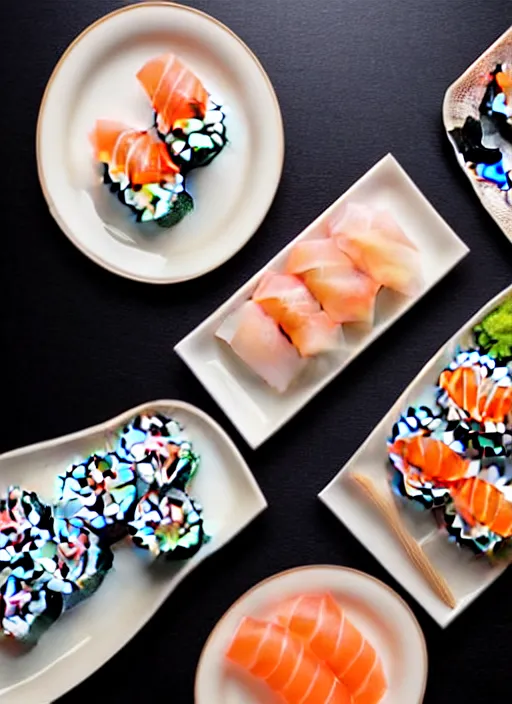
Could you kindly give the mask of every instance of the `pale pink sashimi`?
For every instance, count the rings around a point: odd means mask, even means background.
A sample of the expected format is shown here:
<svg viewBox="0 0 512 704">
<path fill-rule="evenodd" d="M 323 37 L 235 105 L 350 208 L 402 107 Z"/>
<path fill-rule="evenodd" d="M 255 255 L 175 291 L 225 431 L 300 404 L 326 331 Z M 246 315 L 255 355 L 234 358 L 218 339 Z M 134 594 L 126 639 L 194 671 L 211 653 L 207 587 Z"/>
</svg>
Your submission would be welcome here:
<svg viewBox="0 0 512 704">
<path fill-rule="evenodd" d="M 380 287 L 370 276 L 357 269 L 353 261 L 339 249 L 332 238 L 303 240 L 293 247 L 286 263 L 286 272 L 300 277 L 331 319 L 337 323 L 356 322 L 373 323 L 377 293 Z"/>
<path fill-rule="evenodd" d="M 263 308 L 285 332 L 303 357 L 311 356 L 338 348 L 341 340 L 341 327 L 332 321 L 302 281 L 296 276 L 268 271 L 263 276 L 252 298 Z"/>
<path fill-rule="evenodd" d="M 116 121 L 101 119 L 96 122 L 94 129 L 89 136 L 97 160 L 108 165 L 110 174 L 114 178 L 124 175 L 131 185 L 142 185 L 150 183 L 158 183 L 162 181 L 174 181 L 179 169 L 171 160 L 164 144 L 154 135 L 144 130 L 135 130 L 124 124 Z"/>
<path fill-rule="evenodd" d="M 352 695 L 354 704 L 378 704 L 387 692 L 387 683 L 381 660 L 373 647 L 350 621 L 343 610 L 330 593 L 301 595 L 290 599 L 278 606 L 272 615 L 272 620 L 300 636 L 315 655 L 328 665 L 338 679 L 344 683 Z"/>
<path fill-rule="evenodd" d="M 216 336 L 229 344 L 235 354 L 270 386 L 282 393 L 286 390 L 292 381 L 304 367 L 305 361 L 300 356 L 295 348 L 280 330 L 275 321 L 263 311 L 262 307 L 251 301 L 247 301 L 224 321 L 216 332 Z"/>
<path fill-rule="evenodd" d="M 176 121 L 193 117 L 204 118 L 208 101 L 208 93 L 199 79 L 172 53 L 168 53 L 150 60 L 137 72 L 137 77 L 146 91 L 156 112 L 157 128 L 161 133 L 166 134 L 171 131 Z"/>
<path fill-rule="evenodd" d="M 352 698 L 345 685 L 338 681 L 331 670 L 306 647 L 301 638 L 278 625 L 246 617 L 242 621 L 226 653 L 228 659 L 262 680 L 288 704 L 352 704 Z"/>
<path fill-rule="evenodd" d="M 352 259 L 356 267 L 372 277 L 377 283 L 409 296 L 416 295 L 422 288 L 421 260 L 419 250 L 407 237 L 390 213 L 354 203 L 347 203 L 331 220 L 328 227 L 330 233 L 339 248 Z"/>
</svg>

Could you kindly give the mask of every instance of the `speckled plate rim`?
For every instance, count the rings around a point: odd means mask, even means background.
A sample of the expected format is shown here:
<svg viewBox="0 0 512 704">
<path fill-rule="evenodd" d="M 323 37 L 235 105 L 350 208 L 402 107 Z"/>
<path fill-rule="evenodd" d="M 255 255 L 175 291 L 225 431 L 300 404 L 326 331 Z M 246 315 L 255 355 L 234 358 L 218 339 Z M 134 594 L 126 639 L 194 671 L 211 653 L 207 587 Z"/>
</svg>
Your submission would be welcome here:
<svg viewBox="0 0 512 704">
<path fill-rule="evenodd" d="M 119 276 L 144 283 L 163 285 L 178 283 L 200 277 L 216 269 L 238 253 L 255 234 L 266 216 L 272 204 L 280 182 L 284 163 L 285 142 L 283 121 L 277 95 L 270 79 L 259 59 L 243 40 L 226 25 L 207 13 L 195 8 L 164 0 L 146 0 L 143 2 L 131 4 L 113 11 L 101 17 L 83 30 L 67 47 L 55 66 L 45 87 L 39 110 L 36 128 L 36 158 L 39 182 L 51 214 L 62 231 L 77 248 L 90 259 L 103 268 Z M 72 229 L 68 227 L 53 206 L 53 200 L 49 191 L 42 165 L 41 152 L 41 130 L 46 104 L 53 84 L 62 66 L 73 49 L 83 38 L 103 23 L 119 15 L 142 8 L 150 7 L 176 9 L 189 12 L 215 24 L 237 42 L 253 61 L 266 84 L 275 109 L 274 120 L 279 143 L 277 158 L 279 166 L 274 175 L 275 186 L 266 201 L 262 202 L 260 215 L 246 237 L 240 240 L 237 246 L 229 255 L 209 266 L 205 266 L 192 275 L 181 277 L 174 276 L 166 278 L 155 279 L 120 270 L 108 263 L 103 258 L 87 248 L 73 233 Z"/>
<path fill-rule="evenodd" d="M 462 157 L 449 133 L 454 127 L 453 121 L 450 110 L 451 101 L 453 100 L 452 95 L 460 83 L 471 77 L 472 74 L 480 70 L 485 66 L 504 43 L 508 43 L 512 46 L 512 25 L 494 42 L 454 81 L 449 86 L 444 95 L 442 109 L 442 113 L 443 123 L 446 135 L 454 151 L 457 160 L 463 172 L 470 182 L 472 187 L 481 203 L 484 208 L 498 225 L 508 239 L 512 242 L 512 225 L 507 228 L 507 224 L 503 222 L 489 205 L 487 200 L 482 194 L 482 188 L 481 183 L 471 175 L 466 167 Z"/>
<path fill-rule="evenodd" d="M 290 575 L 308 571 L 320 570 L 330 570 L 341 575 L 349 573 L 371 582 L 388 593 L 401 605 L 416 629 L 422 646 L 422 667 L 424 674 L 420 698 L 416 704 L 422 704 L 427 684 L 428 670 L 428 652 L 423 632 L 411 608 L 394 590 L 383 582 L 368 574 L 353 568 L 329 564 L 318 564 L 295 567 L 280 572 L 262 580 L 244 593 L 225 611 L 210 633 L 202 649 L 197 666 L 194 687 L 194 704 L 202 704 L 198 698 L 198 683 L 202 666 L 208 650 L 216 634 L 221 628 L 224 622 L 235 609 L 255 592 L 270 583 L 286 577 Z"/>
<path fill-rule="evenodd" d="M 65 443 L 81 440 L 96 433 L 104 433 L 106 438 L 120 426 L 138 414 L 172 409 L 195 417 L 213 432 L 218 441 L 224 445 L 237 463 L 237 467 L 243 474 L 243 479 L 250 491 L 251 504 L 242 521 L 235 525 L 218 541 L 213 540 L 191 559 L 185 562 L 177 573 L 169 577 L 166 587 L 148 607 L 142 616 L 140 614 L 121 646 L 113 650 L 105 659 L 100 651 L 86 667 L 73 668 L 68 660 L 79 648 L 73 648 L 55 661 L 49 666 L 13 686 L 4 689 L 0 682 L 0 702 L 7 704 L 36 704 L 54 701 L 95 673 L 98 669 L 104 665 L 129 642 L 156 613 L 163 603 L 189 574 L 205 560 L 210 558 L 244 529 L 262 512 L 268 507 L 267 501 L 247 463 L 233 441 L 222 427 L 205 412 L 193 405 L 183 401 L 174 399 L 160 399 L 143 403 L 105 421 L 62 436 L 14 449 L 0 454 L 0 460 L 4 462 L 40 451 L 50 449 Z"/>
</svg>

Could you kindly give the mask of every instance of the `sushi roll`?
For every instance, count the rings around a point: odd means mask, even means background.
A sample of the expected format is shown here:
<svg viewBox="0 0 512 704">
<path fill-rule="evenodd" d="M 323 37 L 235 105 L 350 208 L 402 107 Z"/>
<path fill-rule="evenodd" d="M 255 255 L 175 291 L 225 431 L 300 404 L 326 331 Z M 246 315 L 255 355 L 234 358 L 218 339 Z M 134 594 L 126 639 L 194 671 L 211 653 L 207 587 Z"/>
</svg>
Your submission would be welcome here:
<svg viewBox="0 0 512 704">
<path fill-rule="evenodd" d="M 356 268 L 352 260 L 338 248 L 332 238 L 303 240 L 294 246 L 288 258 L 285 269 L 286 273 L 298 276 L 317 300 L 332 321 L 336 323 L 359 322 L 373 325 L 376 297 L 380 285 L 369 276 Z"/>
<path fill-rule="evenodd" d="M 278 324 L 257 304 L 252 301 L 247 301 L 237 310 L 226 318 L 216 332 L 215 336 L 229 345 L 231 349 L 245 364 L 249 368 L 272 388 L 281 393 L 285 391 L 304 368 L 306 360 L 301 358 L 297 350 L 280 329 Z"/>
<path fill-rule="evenodd" d="M 35 645 L 41 636 L 57 619 L 61 615 L 63 606 L 62 596 L 43 587 L 38 589 L 31 586 L 11 574 L 0 587 L 0 628 L 4 636 L 11 638 L 30 646 Z"/>
<path fill-rule="evenodd" d="M 40 500 L 36 493 L 26 491 L 16 486 L 11 486 L 7 490 L 5 499 L 0 500 L 0 579 L 12 570 L 12 565 L 21 558 L 43 547 L 54 535 L 53 517 L 51 507 Z"/>
<path fill-rule="evenodd" d="M 114 453 L 95 453 L 80 463 L 71 465 L 65 472 L 58 476 L 58 499 L 55 509 L 56 518 L 64 521 L 78 528 L 84 526 L 97 534 L 109 543 L 118 540 L 126 534 L 126 522 L 131 517 L 137 498 L 137 473 L 133 465 L 121 459 Z"/>
<path fill-rule="evenodd" d="M 341 346 L 342 335 L 340 326 L 332 321 L 305 285 L 298 277 L 288 274 L 283 274 L 267 271 L 263 276 L 251 299 L 260 306 L 280 327 L 289 338 L 301 356 L 306 357 L 313 356 L 337 349 Z"/>
<path fill-rule="evenodd" d="M 113 555 L 109 547 L 99 536 L 88 529 L 85 525 L 76 526 L 66 520 L 57 520 L 55 540 L 47 544 L 40 554 L 34 556 L 34 560 L 45 569 L 33 582 L 37 587 L 44 585 L 47 591 L 55 592 L 62 595 L 64 608 L 69 609 L 90 596 L 97 590 L 113 563 Z"/>
<path fill-rule="evenodd" d="M 179 168 L 169 156 L 164 144 L 152 132 L 135 130 L 122 123 L 108 120 L 98 120 L 90 137 L 96 160 L 103 165 L 103 181 L 124 205 L 128 206 L 134 213 L 137 221 L 142 223 L 153 222 L 163 227 L 169 227 L 175 225 L 193 209 L 193 198 L 185 191 L 184 180 Z"/>
<path fill-rule="evenodd" d="M 193 451 L 191 443 L 184 437 L 180 424 L 173 419 L 161 414 L 138 415 L 133 421 L 123 428 L 116 450 L 116 454 L 125 461 L 134 464 L 137 474 L 141 481 L 148 485 L 155 484 L 160 487 L 170 483 L 185 490 L 197 470 L 199 463 L 199 456 Z M 147 486 L 142 492 L 147 491 Z"/>
<path fill-rule="evenodd" d="M 212 99 L 199 79 L 171 52 L 149 60 L 138 72 L 137 77 L 152 103 L 155 114 L 155 122 L 160 138 L 164 140 L 171 158 L 185 175 L 191 169 L 209 164 L 222 150 L 227 142 L 224 109 Z"/>
<path fill-rule="evenodd" d="M 458 419 L 474 421 L 488 431 L 493 430 L 504 432 L 512 411 L 512 378 L 507 367 L 497 365 L 493 358 L 472 350 L 459 353 L 449 367 L 441 373 L 438 383 L 440 390 L 437 403 L 446 410 L 448 419 Z"/>
<path fill-rule="evenodd" d="M 504 140 L 508 142 L 512 142 L 512 68 L 506 64 L 498 64 L 491 74 L 491 78 L 488 84 L 483 98 L 479 107 L 480 114 L 489 118 Z"/>
<path fill-rule="evenodd" d="M 185 492 L 170 485 L 161 489 L 153 489 L 143 496 L 136 507 L 134 518 L 129 524 L 129 531 L 133 541 L 137 546 L 148 550 L 156 557 L 162 555 L 169 559 L 178 560 L 190 558 L 198 551 L 207 539 L 203 526 L 202 507 Z"/>
<path fill-rule="evenodd" d="M 451 501 L 447 506 L 444 514 L 447 531 L 461 546 L 469 547 L 475 552 L 495 556 L 506 554 L 510 556 L 512 545 L 512 500 L 510 476 L 504 476 L 499 472 L 488 471 L 458 482 L 451 490 Z"/>
</svg>

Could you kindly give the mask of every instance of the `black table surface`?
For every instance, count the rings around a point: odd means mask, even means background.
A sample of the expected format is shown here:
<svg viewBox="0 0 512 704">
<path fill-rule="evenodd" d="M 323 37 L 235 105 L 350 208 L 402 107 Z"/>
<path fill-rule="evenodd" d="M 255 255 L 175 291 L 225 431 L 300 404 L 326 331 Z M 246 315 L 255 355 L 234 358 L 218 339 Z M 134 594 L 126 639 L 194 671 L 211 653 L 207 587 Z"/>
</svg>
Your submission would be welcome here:
<svg viewBox="0 0 512 704">
<path fill-rule="evenodd" d="M 213 273 L 185 284 L 163 287 L 134 283 L 104 271 L 75 249 L 51 218 L 38 184 L 35 155 L 36 118 L 43 90 L 57 59 L 72 39 L 93 20 L 125 3 L 108 0 L 2 0 L 1 42 L 2 74 L 3 228 L 0 279 L 2 342 L 2 451 L 69 433 L 106 419 L 147 400 L 165 397 L 187 400 L 213 416 L 234 438 L 266 495 L 270 507 L 234 541 L 193 571 L 140 633 L 98 671 L 59 700 L 63 704 L 79 701 L 150 702 L 163 695 L 174 703 L 192 703 L 195 668 L 208 633 L 233 601 L 262 579 L 293 565 L 332 563 L 361 569 L 391 585 L 411 606 L 425 633 L 430 658 L 426 703 L 509 701 L 512 684 L 510 645 L 512 634 L 511 574 L 505 574 L 444 632 L 315 497 L 348 459 L 431 355 L 484 303 L 512 281 L 512 245 L 480 205 L 443 134 L 441 107 L 445 89 L 510 25 L 512 9 L 499 0 L 199 0 L 189 3 L 217 17 L 242 37 L 260 58 L 276 88 L 284 119 L 287 146 L 284 172 L 277 196 L 263 225 L 242 251 Z M 389 150 L 394 154 L 435 207 L 471 249 L 471 255 L 259 450 L 252 452 L 209 395 L 173 352 L 173 346 Z"/>
</svg>

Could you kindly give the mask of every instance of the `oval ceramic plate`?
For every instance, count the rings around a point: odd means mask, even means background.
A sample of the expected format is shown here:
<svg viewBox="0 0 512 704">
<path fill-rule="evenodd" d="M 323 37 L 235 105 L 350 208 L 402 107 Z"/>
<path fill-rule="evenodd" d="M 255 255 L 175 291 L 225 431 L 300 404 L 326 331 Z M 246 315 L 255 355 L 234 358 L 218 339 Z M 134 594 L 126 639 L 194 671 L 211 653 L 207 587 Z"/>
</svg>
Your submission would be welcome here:
<svg viewBox="0 0 512 704">
<path fill-rule="evenodd" d="M 200 468 L 193 482 L 191 493 L 203 506 L 205 524 L 212 537 L 190 561 L 164 564 L 157 570 L 149 568 L 146 551 L 136 549 L 126 540 L 114 546 L 114 566 L 102 585 L 92 597 L 62 616 L 43 636 L 37 646 L 22 654 L 14 654 L 0 643 L 0 702 L 11 704 L 39 704 L 55 700 L 90 675 L 118 651 L 143 626 L 186 575 L 204 559 L 226 544 L 266 507 L 266 502 L 243 458 L 225 432 L 208 416 L 197 408 L 183 402 L 166 400 L 148 403 L 130 410 L 107 422 L 67 436 L 10 452 L 0 456 L 0 488 L 2 495 L 9 484 L 17 484 L 35 491 L 43 498 L 52 499 L 56 474 L 72 462 L 108 445 L 113 431 L 139 413 L 157 411 L 169 415 L 179 421 L 202 459 Z"/>
<path fill-rule="evenodd" d="M 85 30 L 68 48 L 58 63 L 50 79 L 42 102 L 37 129 L 37 157 L 40 182 L 51 213 L 64 232 L 74 244 L 98 264 L 121 276 L 152 283 L 172 283 L 197 277 L 217 267 L 234 255 L 253 235 L 270 207 L 279 182 L 284 156 L 283 126 L 277 98 L 268 77 L 256 57 L 236 35 L 215 19 L 197 10 L 167 2 L 149 2 L 123 8 L 102 18 Z M 195 210 L 173 228 L 163 229 L 153 224 L 140 225 L 134 221 L 131 212 L 99 182 L 97 167 L 93 161 L 88 135 L 98 118 L 113 118 L 143 130 L 153 123 L 152 107 L 136 77 L 137 70 L 150 58 L 169 51 L 176 53 L 200 78 L 209 92 L 226 107 L 228 144 L 212 164 L 191 173 L 186 185 L 195 200 Z"/>
<path fill-rule="evenodd" d="M 226 661 L 224 655 L 241 619 L 245 616 L 264 617 L 267 609 L 279 601 L 298 594 L 329 591 L 346 611 L 347 615 L 376 648 L 383 662 L 389 685 L 388 692 L 380 704 L 420 704 L 423 699 L 427 674 L 427 653 L 423 634 L 412 612 L 402 599 L 386 585 L 363 573 L 351 569 L 334 566 L 309 566 L 290 570 L 267 579 L 250 590 L 229 609 L 212 632 L 203 650 L 197 670 L 195 688 L 195 704 L 271 704 L 280 701 L 258 682 L 252 680 Z"/>
</svg>

